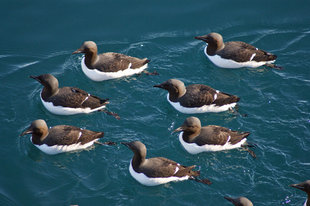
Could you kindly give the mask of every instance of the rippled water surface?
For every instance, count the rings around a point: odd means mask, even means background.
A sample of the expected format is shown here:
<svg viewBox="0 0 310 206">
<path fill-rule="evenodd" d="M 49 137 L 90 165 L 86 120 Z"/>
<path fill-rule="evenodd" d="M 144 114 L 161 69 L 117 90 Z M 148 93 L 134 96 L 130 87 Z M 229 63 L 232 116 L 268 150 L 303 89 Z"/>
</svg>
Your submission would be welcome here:
<svg viewBox="0 0 310 206">
<path fill-rule="evenodd" d="M 0 59 L 0 123 L 1 127 L 0 156 L 0 205 L 206 205 L 231 205 L 222 196 L 247 196 L 256 205 L 302 205 L 306 197 L 306 193 L 287 186 L 310 178 L 310 35 L 310 5 L 308 1 L 214 1 L 100 1 L 1 1 L 0 12 L 1 36 Z M 178 134 L 172 133 L 188 116 L 173 109 L 166 100 L 166 92 L 152 87 L 170 78 L 178 78 L 187 84 L 200 83 L 240 96 L 239 112 L 248 116 L 244 117 L 226 112 L 214 114 L 198 114 L 203 125 L 214 124 L 243 131 L 250 131 L 249 141 L 258 145 L 254 150 L 258 159 L 254 159 L 245 151 L 237 150 L 189 155 L 178 142 Z M 18 135 L 33 121 L 40 118 L 45 119 L 49 126 L 64 124 L 105 132 L 105 139 L 117 142 L 139 140 L 146 144 L 149 157 L 164 156 L 186 165 L 197 165 L 203 177 L 211 179 L 213 184 L 208 186 L 191 181 L 187 181 L 152 187 L 142 186 L 131 177 L 128 170 L 132 152 L 122 145 L 112 146 L 96 146 L 84 151 L 48 156 L 32 145 L 29 139 Z M 100 112 L 87 115 L 59 116 L 48 113 L 42 105 L 39 96 L 42 86 L 28 76 L 50 73 L 57 77 L 61 86 L 75 86 L 102 97 L 110 98 L 109 109 L 121 115 L 121 121 Z M 102 82 L 92 82 L 82 72 L 80 66 L 81 55 L 71 55 L 86 39 L 97 42 L 100 52 L 112 51 L 151 59 L 148 70 L 160 72 L 159 76 L 140 75 Z M 221 33 L 226 41 L 241 40 L 278 55 L 277 64 L 286 68 L 281 71 L 262 67 L 257 69 L 220 69 L 213 65 L 203 54 L 204 43 L 194 39 L 194 36 L 206 34 L 213 31 Z"/>
</svg>

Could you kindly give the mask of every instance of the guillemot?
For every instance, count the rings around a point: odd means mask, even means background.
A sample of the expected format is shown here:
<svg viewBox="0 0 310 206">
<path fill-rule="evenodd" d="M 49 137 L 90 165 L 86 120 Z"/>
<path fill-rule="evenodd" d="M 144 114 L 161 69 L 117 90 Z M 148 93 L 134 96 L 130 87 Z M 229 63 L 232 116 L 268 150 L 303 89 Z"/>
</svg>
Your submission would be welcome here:
<svg viewBox="0 0 310 206">
<path fill-rule="evenodd" d="M 49 128 L 48 128 L 46 123 L 43 119 L 39 119 L 32 122 L 30 126 L 23 132 L 22 132 L 20 136 L 23 136 L 27 134 L 32 134 L 31 138 L 31 142 L 39 149 L 45 153 L 51 155 L 78 150 L 84 149 L 91 146 L 104 136 L 104 132 L 97 132 L 68 125 L 59 125 Z M 112 142 L 106 142 L 105 144 L 115 144 Z M 102 143 L 97 142 L 101 145 Z"/>
<path fill-rule="evenodd" d="M 282 69 L 282 68 L 273 64 L 276 60 L 277 56 L 273 54 L 257 48 L 251 45 L 244 42 L 238 41 L 223 42 L 223 39 L 221 35 L 217 33 L 211 33 L 201 36 L 196 36 L 195 39 L 201 40 L 207 43 L 207 45 L 204 50 L 205 55 L 209 58 L 211 62 L 213 62 L 216 66 L 224 68 L 234 68 L 249 67 L 254 68 L 266 65 L 266 66 L 278 69 Z"/>
<path fill-rule="evenodd" d="M 40 95 L 41 100 L 45 108 L 49 111 L 54 114 L 61 115 L 70 115 L 82 113 L 90 113 L 96 111 L 103 111 L 114 116 L 119 120 L 119 116 L 115 113 L 109 112 L 104 109 L 108 103 L 108 99 L 102 99 L 96 96 L 90 94 L 78 88 L 72 87 L 65 87 L 59 88 L 59 83 L 56 77 L 50 74 L 44 74 L 37 76 L 29 76 L 36 80 L 44 86 Z"/>
<path fill-rule="evenodd" d="M 147 67 L 150 60 L 146 58 L 142 59 L 137 58 L 118 53 L 110 52 L 99 54 L 97 54 L 98 49 L 96 43 L 92 41 L 85 41 L 80 48 L 76 50 L 73 54 L 84 53 L 85 55 L 81 61 L 82 70 L 87 77 L 94 81 L 102 81 L 131 75 L 140 73 L 144 71 Z M 150 74 L 158 74 L 156 73 L 147 73 Z"/>
<path fill-rule="evenodd" d="M 146 155 L 147 151 L 145 146 L 142 142 L 138 141 L 131 142 L 125 142 L 121 143 L 125 145 L 133 151 L 134 155 L 130 163 L 129 169 L 131 176 L 135 179 L 140 183 L 147 186 L 154 186 L 167 183 L 173 181 L 181 181 L 190 179 L 207 184 L 211 184 L 210 180 L 206 179 L 201 180 L 197 178 L 200 174 L 200 171 L 193 171 L 195 165 L 191 166 L 184 166 L 172 160 L 162 157 L 157 157 L 146 159 Z"/>
<path fill-rule="evenodd" d="M 182 81 L 175 79 L 170 79 L 160 84 L 154 86 L 168 91 L 167 99 L 170 104 L 177 110 L 183 113 L 189 114 L 211 112 L 220 112 L 225 111 L 231 109 L 235 107 L 240 98 L 234 95 L 231 95 L 214 89 L 206 85 L 200 84 L 193 84 L 186 87 Z"/>
<path fill-rule="evenodd" d="M 227 128 L 215 125 L 210 125 L 201 127 L 201 121 L 196 117 L 188 117 L 180 127 L 174 130 L 174 132 L 181 132 L 179 135 L 179 140 L 182 145 L 186 151 L 192 154 L 195 154 L 203 152 L 217 151 L 228 150 L 242 147 L 249 151 L 251 155 L 255 158 L 256 156 L 253 151 L 248 149 L 246 142 L 247 138 L 250 134 L 250 132 L 244 132 L 234 131 Z"/>
</svg>

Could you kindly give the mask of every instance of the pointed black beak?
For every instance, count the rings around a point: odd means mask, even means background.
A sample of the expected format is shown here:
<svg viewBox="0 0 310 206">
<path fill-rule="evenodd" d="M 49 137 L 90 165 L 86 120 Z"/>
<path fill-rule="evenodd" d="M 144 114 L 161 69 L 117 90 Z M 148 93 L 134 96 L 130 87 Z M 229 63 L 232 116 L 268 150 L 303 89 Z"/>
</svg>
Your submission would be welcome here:
<svg viewBox="0 0 310 206">
<path fill-rule="evenodd" d="M 182 127 L 183 126 L 179 127 L 173 131 L 173 133 L 183 131 L 185 129 Z"/>
<path fill-rule="evenodd" d="M 288 186 L 299 189 L 303 191 L 306 189 L 301 185 L 297 184 L 292 184 Z"/>
<path fill-rule="evenodd" d="M 22 136 L 23 136 L 27 134 L 31 134 L 33 131 L 32 132 L 32 127 L 31 126 L 29 127 L 19 135 Z"/>
<path fill-rule="evenodd" d="M 121 144 L 126 145 L 124 146 L 130 147 L 130 142 L 121 142 Z"/>
<path fill-rule="evenodd" d="M 152 87 L 162 88 L 161 85 L 155 85 Z"/>
<path fill-rule="evenodd" d="M 30 75 L 32 76 L 28 76 L 33 79 L 34 79 L 39 82 L 41 82 L 39 78 L 39 76 Z"/>
<path fill-rule="evenodd" d="M 164 89 L 164 85 L 160 84 L 159 85 L 155 85 L 152 87 L 156 87 L 159 88 Z"/>
<path fill-rule="evenodd" d="M 84 51 L 80 48 L 81 49 L 78 49 L 71 54 L 78 54 L 83 52 Z"/>
<path fill-rule="evenodd" d="M 207 36 L 195 36 L 197 37 L 193 37 L 198 40 L 207 41 L 208 40 Z"/>
<path fill-rule="evenodd" d="M 233 205 L 236 201 L 236 200 L 230 197 L 225 196 L 224 198 L 229 201 L 233 203 Z"/>
</svg>

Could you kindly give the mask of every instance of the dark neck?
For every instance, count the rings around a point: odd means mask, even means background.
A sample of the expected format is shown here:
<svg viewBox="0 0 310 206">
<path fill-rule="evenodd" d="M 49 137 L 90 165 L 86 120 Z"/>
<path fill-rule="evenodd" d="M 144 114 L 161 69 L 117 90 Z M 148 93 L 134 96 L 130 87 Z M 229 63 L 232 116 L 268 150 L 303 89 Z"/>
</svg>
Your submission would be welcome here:
<svg viewBox="0 0 310 206">
<path fill-rule="evenodd" d="M 54 89 L 56 88 L 53 89 L 49 87 L 47 87 L 45 86 L 42 91 L 42 99 L 46 101 L 48 98 L 58 93 L 59 89 L 58 88 Z"/>
<path fill-rule="evenodd" d="M 177 102 L 178 98 L 179 98 L 177 93 L 173 92 L 169 92 L 169 100 L 173 102 Z"/>
<path fill-rule="evenodd" d="M 91 69 L 95 69 L 94 68 L 92 65 L 97 61 L 98 55 L 97 57 L 97 52 L 88 52 L 86 53 L 85 54 L 85 63 L 87 67 L 87 68 Z"/>
<path fill-rule="evenodd" d="M 179 98 L 183 96 L 186 92 L 186 89 L 184 88 L 180 88 L 176 90 L 167 91 L 169 92 L 169 100 L 173 102 L 177 102 Z"/>
<path fill-rule="evenodd" d="M 200 131 L 194 131 L 196 132 L 192 131 L 183 131 L 183 135 L 182 136 L 184 137 L 182 137 L 185 142 L 190 143 L 194 142 L 194 140 L 200 133 Z"/>
<path fill-rule="evenodd" d="M 139 153 L 135 153 L 132 160 L 132 166 L 135 171 L 139 173 L 140 172 L 139 170 L 139 166 L 145 161 L 145 157 L 142 157 Z"/>
<path fill-rule="evenodd" d="M 310 193 L 307 193 L 307 201 L 306 199 L 307 203 L 306 206 L 310 206 Z"/>
<path fill-rule="evenodd" d="M 209 56 L 213 56 L 217 53 L 216 52 L 224 48 L 224 43 L 223 43 L 219 45 L 220 44 L 209 43 L 207 49 L 207 53 Z"/>
<path fill-rule="evenodd" d="M 45 134 L 37 134 L 33 133 L 32 136 L 32 143 L 38 145 L 42 145 L 44 140 L 48 134 L 49 133 Z"/>
</svg>

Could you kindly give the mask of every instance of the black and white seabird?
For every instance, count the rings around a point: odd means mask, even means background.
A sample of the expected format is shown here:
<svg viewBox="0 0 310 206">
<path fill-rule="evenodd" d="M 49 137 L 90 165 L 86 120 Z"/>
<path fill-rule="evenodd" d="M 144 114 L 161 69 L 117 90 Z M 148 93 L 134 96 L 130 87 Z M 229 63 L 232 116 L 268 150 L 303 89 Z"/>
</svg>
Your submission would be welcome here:
<svg viewBox="0 0 310 206">
<path fill-rule="evenodd" d="M 133 151 L 134 155 L 130 163 L 129 170 L 131 175 L 135 179 L 140 183 L 147 186 L 154 186 L 167 183 L 173 181 L 181 181 L 191 179 L 207 184 L 211 184 L 211 182 L 207 179 L 200 180 L 196 177 L 200 175 L 200 171 L 193 171 L 195 165 L 191 166 L 184 166 L 174 161 L 161 157 L 157 157 L 146 159 L 146 155 L 147 151 L 145 145 L 139 141 L 130 142 L 122 143 L 128 147 Z"/>
<path fill-rule="evenodd" d="M 53 75 L 49 74 L 45 74 L 38 76 L 29 76 L 36 80 L 44 86 L 40 95 L 42 103 L 46 109 L 52 113 L 59 115 L 70 115 L 82 113 L 88 113 L 96 111 L 103 111 L 103 110 L 109 102 L 108 103 L 108 99 L 101 99 L 82 90 L 78 88 L 72 87 L 65 87 L 59 88 L 59 84 L 57 79 Z"/>
<path fill-rule="evenodd" d="M 234 68 L 249 67 L 254 68 L 259 67 L 265 65 L 269 67 L 280 69 L 282 68 L 272 64 L 276 61 L 277 56 L 268 52 L 259 49 L 251 45 L 244 42 L 238 41 L 223 42 L 223 39 L 221 35 L 217 33 L 211 33 L 209 34 L 195 37 L 195 39 L 201 40 L 207 43 L 207 45 L 204 50 L 205 54 L 216 66 L 224 68 Z"/>
<path fill-rule="evenodd" d="M 244 197 L 233 198 L 229 197 L 225 196 L 227 197 L 223 197 L 227 200 L 231 202 L 236 206 L 253 206 L 253 204 L 248 198 Z"/>
<path fill-rule="evenodd" d="M 290 186 L 298 189 L 303 191 L 307 193 L 307 198 L 304 204 L 304 206 L 310 206 L 310 180 L 307 180 L 307 181 L 296 184 L 291 184 Z"/>
<path fill-rule="evenodd" d="M 248 132 L 244 132 L 234 131 L 227 128 L 215 125 L 210 125 L 201 127 L 201 121 L 196 117 L 188 117 L 181 126 L 173 132 L 181 132 L 179 136 L 179 140 L 185 150 L 192 154 L 198 154 L 196 153 L 206 152 L 228 150 L 242 147 L 246 147 L 246 138 L 251 134 Z M 254 151 L 249 152 L 255 157 Z M 248 150 L 248 148 L 245 149 Z"/>
<path fill-rule="evenodd" d="M 175 79 L 170 79 L 160 84 L 154 86 L 168 91 L 167 99 L 170 104 L 177 110 L 183 113 L 189 114 L 211 112 L 220 112 L 225 111 L 231 109 L 236 106 L 237 102 L 241 99 L 239 97 L 218 91 L 206 85 L 200 84 L 193 84 L 186 87 L 182 81 Z"/>
<path fill-rule="evenodd" d="M 28 128 L 19 136 L 23 136 L 27 134 L 32 134 L 30 139 L 33 144 L 42 151 L 47 154 L 52 155 L 60 153 L 73 151 L 76 150 L 84 149 L 91 146 L 97 141 L 104 136 L 104 132 L 97 132 L 72 126 L 66 125 L 58 125 L 51 128 L 48 128 L 46 123 L 43 119 L 39 119 L 32 122 L 29 128 Z M 114 143 L 108 142 L 105 144 L 112 144 Z"/>
<path fill-rule="evenodd" d="M 118 78 L 131 75 L 140 73 L 147 68 L 149 61 L 147 58 L 141 59 L 133 57 L 118 53 L 110 52 L 99 54 L 97 54 L 97 46 L 95 42 L 91 41 L 85 41 L 80 48 L 76 50 L 73 54 L 81 53 L 85 53 L 85 57 L 82 58 L 81 64 L 82 70 L 88 78 L 94 81 L 102 81 L 110 79 Z"/>
</svg>

